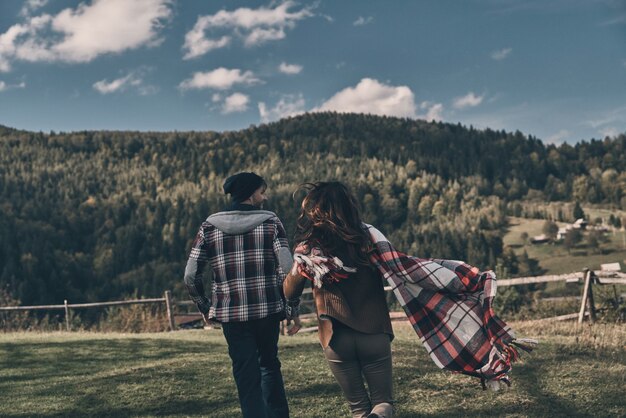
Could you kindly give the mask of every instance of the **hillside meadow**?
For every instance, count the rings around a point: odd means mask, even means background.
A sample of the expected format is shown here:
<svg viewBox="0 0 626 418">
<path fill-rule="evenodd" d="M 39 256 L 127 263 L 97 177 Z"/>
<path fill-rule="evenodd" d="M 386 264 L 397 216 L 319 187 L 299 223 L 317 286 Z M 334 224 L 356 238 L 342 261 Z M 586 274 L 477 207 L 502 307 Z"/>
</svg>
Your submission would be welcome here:
<svg viewBox="0 0 626 418">
<path fill-rule="evenodd" d="M 622 267 L 626 266 L 626 229 L 614 230 L 604 235 L 605 242 L 601 242 L 598 249 L 588 248 L 584 240 L 569 252 L 562 244 L 545 243 L 541 244 L 532 244 L 522 239 L 522 233 L 527 233 L 529 237 L 537 236 L 543 234 L 542 230 L 545 220 L 514 217 L 510 217 L 507 232 L 503 237 L 503 245 L 512 247 L 519 256 L 525 250 L 529 257 L 537 260 L 545 274 L 564 274 L 581 271 L 585 268 L 599 270 L 602 264 L 620 262 Z M 562 222 L 556 222 L 559 227 L 565 227 L 568 223 Z M 620 210 L 613 213 L 621 214 Z"/>
<path fill-rule="evenodd" d="M 0 417 L 82 417 L 95 416 L 136 417 L 166 416 L 177 417 L 239 417 L 238 403 L 225 343 L 219 330 L 194 330 L 165 333 L 133 334 L 99 333 L 0 333 Z M 512 374 L 513 387 L 503 392 L 483 392 L 477 379 L 441 371 L 432 363 L 407 322 L 394 322 L 396 338 L 392 344 L 397 417 L 546 417 L 625 416 L 626 408 L 623 391 L 626 381 L 626 329 L 625 325 L 528 322 L 512 322 L 519 336 L 539 338 L 541 346 L 514 367 Z M 292 417 L 349 417 L 348 408 L 325 362 L 315 333 L 280 338 L 280 353 Z"/>
</svg>

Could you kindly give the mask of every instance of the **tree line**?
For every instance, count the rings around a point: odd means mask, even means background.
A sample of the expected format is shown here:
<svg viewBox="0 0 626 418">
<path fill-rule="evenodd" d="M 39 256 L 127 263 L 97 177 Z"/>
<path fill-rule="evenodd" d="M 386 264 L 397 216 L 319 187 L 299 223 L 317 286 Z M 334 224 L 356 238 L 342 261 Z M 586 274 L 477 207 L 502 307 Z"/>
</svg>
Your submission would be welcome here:
<svg viewBox="0 0 626 418">
<path fill-rule="evenodd" d="M 229 204 L 221 189 L 225 177 L 239 171 L 255 171 L 269 181 L 269 209 L 278 213 L 292 237 L 299 204 L 297 189 L 302 182 L 334 179 L 349 183 L 361 204 L 365 220 L 378 226 L 398 248 L 418 256 L 462 259 L 486 269 L 509 263 L 509 272 L 519 271 L 519 265 L 532 266 L 532 260 L 514 260 L 501 243 L 507 215 L 527 207 L 529 201 L 595 203 L 626 210 L 626 136 L 554 146 L 518 132 L 483 130 L 447 123 L 354 114 L 320 113 L 299 116 L 234 132 L 159 132 L 91 131 L 64 133 L 26 132 L 0 126 L 0 285 L 23 304 L 36 304 L 114 299 L 134 294 L 147 297 L 156 296 L 170 288 L 183 297 L 182 274 L 190 244 L 202 220 Z"/>
</svg>

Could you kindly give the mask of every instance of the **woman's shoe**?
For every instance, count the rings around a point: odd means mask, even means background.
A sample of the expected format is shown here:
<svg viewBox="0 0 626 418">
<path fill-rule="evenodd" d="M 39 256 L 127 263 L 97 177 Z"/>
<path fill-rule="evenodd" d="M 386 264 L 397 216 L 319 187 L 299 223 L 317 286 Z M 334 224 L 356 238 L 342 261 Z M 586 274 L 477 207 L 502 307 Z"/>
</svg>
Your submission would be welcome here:
<svg viewBox="0 0 626 418">
<path fill-rule="evenodd" d="M 382 403 L 375 405 L 370 413 L 367 417 L 370 418 L 392 418 L 393 414 L 393 408 L 391 404 L 387 403 Z"/>
</svg>

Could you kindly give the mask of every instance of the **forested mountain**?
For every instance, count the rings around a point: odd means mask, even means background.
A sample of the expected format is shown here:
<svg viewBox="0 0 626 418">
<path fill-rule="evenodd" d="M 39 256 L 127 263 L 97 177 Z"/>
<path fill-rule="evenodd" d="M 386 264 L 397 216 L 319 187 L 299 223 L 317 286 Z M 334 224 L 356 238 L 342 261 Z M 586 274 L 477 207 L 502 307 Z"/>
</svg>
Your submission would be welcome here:
<svg viewBox="0 0 626 418">
<path fill-rule="evenodd" d="M 377 225 L 399 248 L 416 255 L 464 259 L 486 268 L 505 262 L 501 237 L 506 218 L 518 200 L 530 199 L 601 204 L 626 209 L 626 136 L 555 147 L 517 132 L 482 130 L 452 124 L 354 114 L 314 113 L 233 132 L 113 132 L 33 133 L 0 126 L 0 284 L 24 304 L 56 303 L 116 299 L 136 292 L 139 296 L 157 296 L 169 288 L 183 295 L 182 275 L 189 246 L 202 219 L 228 204 L 221 187 L 226 176 L 239 171 L 254 171 L 268 179 L 270 200 L 268 208 L 277 212 L 292 235 L 299 202 L 291 196 L 301 182 L 334 179 L 350 183 L 362 205 L 366 220 Z"/>
</svg>

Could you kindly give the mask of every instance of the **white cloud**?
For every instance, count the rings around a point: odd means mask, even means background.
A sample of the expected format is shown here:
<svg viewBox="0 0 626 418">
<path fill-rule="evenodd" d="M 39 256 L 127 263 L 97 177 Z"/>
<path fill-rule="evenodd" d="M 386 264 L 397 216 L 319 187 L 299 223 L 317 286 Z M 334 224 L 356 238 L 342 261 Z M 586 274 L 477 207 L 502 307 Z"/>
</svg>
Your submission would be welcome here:
<svg viewBox="0 0 626 418">
<path fill-rule="evenodd" d="M 424 114 L 417 115 L 417 118 L 423 119 L 427 121 L 441 121 L 443 118 L 442 113 L 443 115 L 444 108 L 443 104 L 439 103 L 434 103 L 427 101 L 425 101 L 420 104 L 420 110 L 427 112 Z"/>
<path fill-rule="evenodd" d="M 131 88 L 135 89 L 141 95 L 148 95 L 156 93 L 158 89 L 154 86 L 144 84 L 143 74 L 151 69 L 145 67 L 129 73 L 123 77 L 118 78 L 109 82 L 105 79 L 95 82 L 92 86 L 95 90 L 102 94 L 107 94 L 125 91 Z"/>
<path fill-rule="evenodd" d="M 127 76 L 113 80 L 114 81 L 109 82 L 106 80 L 101 80 L 93 84 L 92 87 L 96 90 L 102 94 L 108 94 L 119 91 L 123 91 L 125 88 L 134 83 L 141 82 L 133 78 L 133 74 L 128 74 Z"/>
<path fill-rule="evenodd" d="M 264 102 L 260 102 L 258 105 L 261 121 L 266 123 L 272 121 L 291 116 L 294 116 L 305 112 L 305 101 L 302 95 L 284 95 L 273 108 L 268 108 Z"/>
<path fill-rule="evenodd" d="M 49 25 L 51 18 L 48 14 L 28 20 L 28 24 L 17 24 L 12 26 L 4 33 L 0 35 L 0 71 L 6 72 L 10 71 L 12 59 L 19 58 L 31 61 L 37 57 L 46 58 L 46 54 L 45 48 L 38 47 L 34 35 L 37 31 L 44 27 Z M 20 44 L 18 39 L 22 39 Z"/>
<path fill-rule="evenodd" d="M 301 65 L 293 64 L 288 64 L 284 62 L 282 62 L 279 66 L 279 71 L 282 73 L 291 75 L 300 73 L 301 72 L 303 68 Z"/>
<path fill-rule="evenodd" d="M 271 28 L 267 29 L 263 28 L 254 28 L 250 33 L 247 37 L 246 35 L 244 42 L 245 46 L 250 47 L 271 41 L 284 39 L 286 35 L 284 28 Z"/>
<path fill-rule="evenodd" d="M 6 82 L 2 81 L 0 81 L 0 92 L 2 92 L 11 89 L 18 89 L 27 87 L 25 82 L 20 82 L 19 84 L 9 85 L 11 84 L 6 84 Z"/>
<path fill-rule="evenodd" d="M 586 121 L 585 124 L 595 129 L 607 125 L 617 123 L 621 123 L 626 121 L 626 105 L 621 107 L 605 112 L 601 117 L 591 120 Z"/>
<path fill-rule="evenodd" d="M 262 82 L 250 71 L 242 73 L 240 69 L 227 69 L 223 67 L 219 68 L 208 72 L 197 72 L 193 74 L 192 78 L 187 79 L 180 83 L 179 87 L 184 90 L 193 89 L 202 89 L 209 88 L 221 90 L 226 90 L 237 84 L 250 85 Z"/>
<path fill-rule="evenodd" d="M 551 144 L 558 145 L 564 142 L 570 136 L 570 132 L 564 129 L 563 129 L 548 137 L 545 141 L 547 144 Z"/>
<path fill-rule="evenodd" d="M 228 45 L 234 37 L 241 39 L 248 48 L 268 42 L 286 38 L 286 29 L 292 29 L 296 26 L 296 22 L 313 16 L 312 10 L 315 6 L 303 8 L 293 12 L 289 11 L 297 4 L 289 0 L 274 7 L 261 7 L 257 9 L 241 8 L 231 11 L 222 10 L 213 15 L 199 16 L 192 30 L 186 34 L 183 48 L 185 52 L 184 59 L 191 59 L 205 54 L 213 49 L 222 48 Z M 229 34 L 217 38 L 213 36 L 207 37 L 207 32 L 213 34 L 218 30 L 229 31 Z"/>
<path fill-rule="evenodd" d="M 212 101 L 215 102 L 219 102 L 223 99 L 222 98 L 221 94 L 217 93 L 214 93 L 212 96 Z"/>
<path fill-rule="evenodd" d="M 29 16 L 32 12 L 45 6 L 48 2 L 48 0 L 28 0 L 26 1 L 25 1 L 19 13 L 20 16 Z"/>
<path fill-rule="evenodd" d="M 607 137 L 617 137 L 621 132 L 617 128 L 613 127 L 608 127 L 601 130 L 600 133 L 602 136 L 602 138 Z"/>
<path fill-rule="evenodd" d="M 416 117 L 416 108 L 414 100 L 414 95 L 410 88 L 406 86 L 395 86 L 387 85 L 371 78 L 364 78 L 354 87 L 349 87 L 337 93 L 318 108 L 313 109 L 313 111 L 329 111 L 362 113 L 403 117 Z"/>
<path fill-rule="evenodd" d="M 353 23 L 354 26 L 363 26 L 372 23 L 374 19 L 372 16 L 365 18 L 361 16 L 359 16 L 359 18 L 355 21 Z"/>
<path fill-rule="evenodd" d="M 12 60 L 19 60 L 35 62 L 44 61 L 54 61 L 75 63 L 88 62 L 103 54 L 118 53 L 143 46 L 152 46 L 159 43 L 158 32 L 164 20 L 169 18 L 172 12 L 169 6 L 171 0 L 93 0 L 90 4 L 82 3 L 75 8 L 68 8 L 53 16 L 46 14 L 34 17 L 26 17 L 24 23 L 13 25 L 5 33 L 0 35 L 0 70 L 8 72 Z"/>
<path fill-rule="evenodd" d="M 142 85 L 137 86 L 137 90 L 140 95 L 144 96 L 156 94 L 159 90 L 159 88 L 155 86 L 151 85 L 146 85 L 140 84 Z"/>
<path fill-rule="evenodd" d="M 240 93 L 234 93 L 226 98 L 223 105 L 222 110 L 222 114 L 227 114 L 237 112 L 245 112 L 248 108 L 249 98 L 247 95 Z"/>
<path fill-rule="evenodd" d="M 480 105 L 484 99 L 484 95 L 480 96 L 476 96 L 473 92 L 469 92 L 467 95 L 460 97 L 455 98 L 453 102 L 453 107 L 457 109 L 462 109 L 470 107 L 474 107 Z"/>
<path fill-rule="evenodd" d="M 491 52 L 491 58 L 498 61 L 503 60 L 508 57 L 511 53 L 512 52 L 512 48 L 505 48 Z"/>
<path fill-rule="evenodd" d="M 203 30 L 197 30 L 194 26 L 194 29 L 186 34 L 185 39 L 185 46 L 188 50 L 182 59 L 188 59 L 200 56 L 214 49 L 222 48 L 230 44 L 232 38 L 228 36 L 223 36 L 218 39 L 205 39 Z"/>
</svg>

